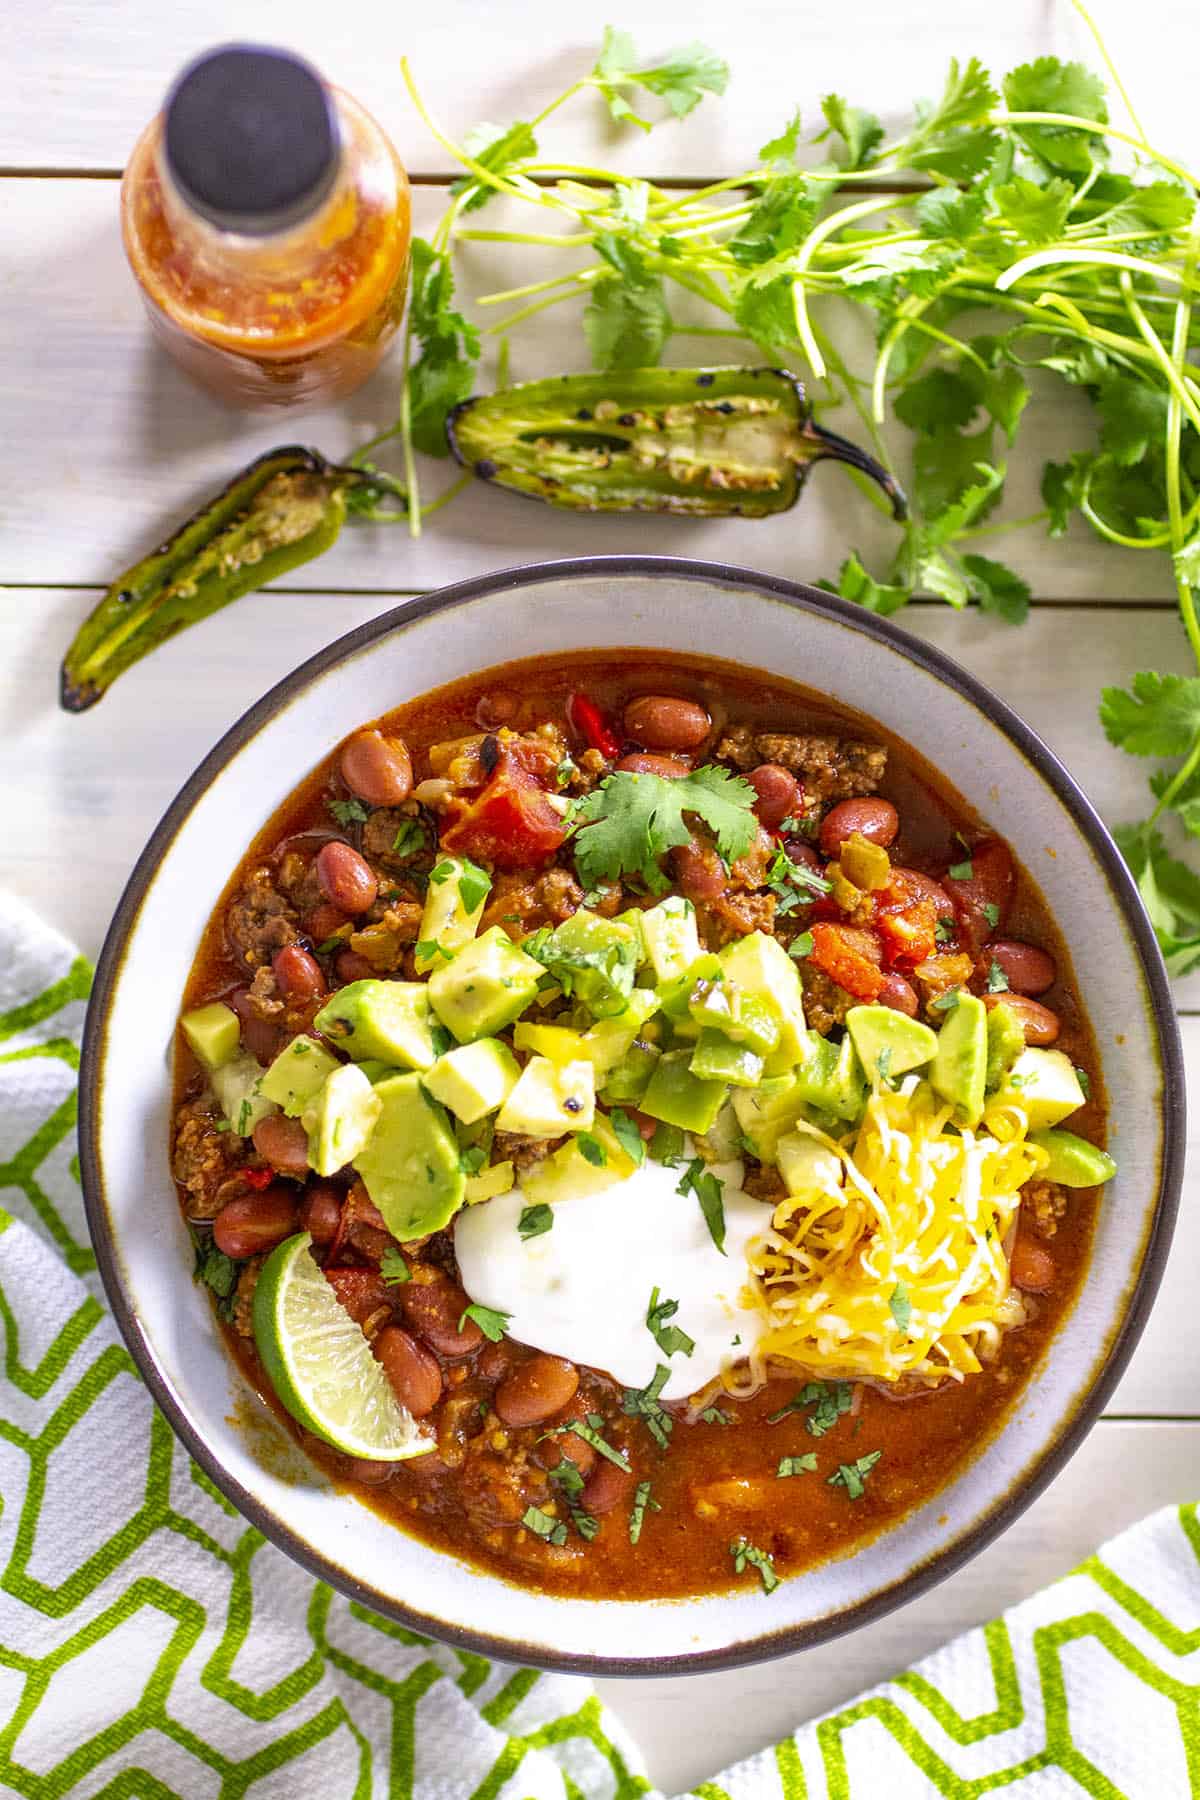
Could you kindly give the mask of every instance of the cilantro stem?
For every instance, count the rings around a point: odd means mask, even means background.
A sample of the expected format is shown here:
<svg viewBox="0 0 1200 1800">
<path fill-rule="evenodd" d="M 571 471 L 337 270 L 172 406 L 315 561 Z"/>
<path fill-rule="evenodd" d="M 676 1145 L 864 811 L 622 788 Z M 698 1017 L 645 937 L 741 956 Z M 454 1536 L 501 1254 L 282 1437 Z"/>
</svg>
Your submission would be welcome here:
<svg viewBox="0 0 1200 1800">
<path fill-rule="evenodd" d="M 1005 293 L 1026 276 L 1046 267 L 1075 264 L 1080 267 L 1110 266 L 1142 274 L 1152 278 L 1182 281 L 1182 277 L 1162 262 L 1155 263 L 1120 252 L 1095 250 L 1079 256 L 1074 246 L 1051 246 L 1035 251 L 1011 265 L 995 281 L 997 293 Z"/>
<path fill-rule="evenodd" d="M 492 242 L 542 246 L 559 249 L 591 245 L 594 240 L 594 233 L 589 231 L 562 234 L 517 232 L 470 228 L 459 230 L 456 234 L 456 242 Z"/>
<path fill-rule="evenodd" d="M 974 540 L 1036 525 L 1044 521 L 1050 516 L 1047 508 L 1020 518 L 967 527 L 959 531 L 956 535 L 960 540 Z"/>
<path fill-rule="evenodd" d="M 834 211 L 814 227 L 799 248 L 792 266 L 794 307 L 799 338 L 814 375 L 821 379 L 826 373 L 825 363 L 810 320 L 805 291 L 805 277 L 809 271 L 813 256 L 820 245 L 857 218 L 868 216 L 892 205 L 913 204 L 918 195 L 902 196 L 887 194 L 873 196 Z"/>
<path fill-rule="evenodd" d="M 1150 152 L 1150 146 L 1143 126 L 1127 90 L 1114 64 L 1104 39 L 1091 13 L 1081 0 L 1072 0 L 1073 7 L 1087 28 L 1103 61 L 1145 149 Z M 1096 164 L 1089 179 L 1089 185 L 1099 171 L 1100 164 Z"/>
<path fill-rule="evenodd" d="M 1194 191 L 1200 188 L 1200 181 L 1185 168 L 1147 144 L 1145 137 L 1135 137 L 1108 124 L 1082 118 L 1076 115 L 1047 112 L 1003 111 L 992 115 L 991 122 L 999 126 L 1028 124 L 1070 127 L 1096 136 L 1109 137 L 1149 155 L 1160 167 L 1172 173 Z"/>
<path fill-rule="evenodd" d="M 586 274 L 594 278 L 605 272 L 602 263 L 583 271 L 576 271 L 506 290 L 498 290 L 477 298 L 476 304 L 481 307 L 488 307 L 552 291 L 556 288 L 577 284 Z"/>
<path fill-rule="evenodd" d="M 1182 408 L 1195 428 L 1200 432 L 1200 408 L 1191 394 L 1172 355 L 1168 354 L 1160 338 L 1151 325 L 1134 294 L 1131 280 L 1126 272 L 1120 277 L 1129 312 L 1165 376 L 1173 398 Z M 1175 500 L 1178 505 L 1178 467 L 1176 466 Z M 1177 426 L 1175 433 L 1175 452 L 1177 460 L 1179 431 Z M 1171 430 L 1168 422 L 1168 455 L 1170 451 Z M 1168 484 L 1168 497 L 1170 500 L 1170 484 Z"/>
</svg>

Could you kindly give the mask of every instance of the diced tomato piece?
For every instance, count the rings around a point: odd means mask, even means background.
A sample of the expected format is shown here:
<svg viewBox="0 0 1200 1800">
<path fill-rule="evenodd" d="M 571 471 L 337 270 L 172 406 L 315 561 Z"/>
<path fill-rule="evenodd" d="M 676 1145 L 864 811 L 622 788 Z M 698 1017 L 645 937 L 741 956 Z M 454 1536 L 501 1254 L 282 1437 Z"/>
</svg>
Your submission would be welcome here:
<svg viewBox="0 0 1200 1800">
<path fill-rule="evenodd" d="M 324 1274 L 341 1304 L 357 1323 L 362 1324 L 372 1313 L 388 1303 L 390 1298 L 387 1284 L 376 1268 L 326 1267 Z"/>
<path fill-rule="evenodd" d="M 249 1168 L 242 1171 L 243 1178 L 249 1187 L 256 1190 L 262 1190 L 268 1187 L 276 1178 L 276 1172 L 270 1168 Z"/>
<path fill-rule="evenodd" d="M 885 964 L 890 967 L 902 964 L 911 967 L 935 953 L 938 906 L 926 891 L 921 878 L 902 868 L 894 868 L 887 888 L 876 895 L 877 926 L 882 940 Z"/>
<path fill-rule="evenodd" d="M 837 924 L 818 922 L 810 927 L 814 947 L 808 959 L 855 999 L 870 1002 L 877 998 L 883 986 L 883 979 L 878 962 L 880 951 L 878 942 L 870 932 Z"/>
<path fill-rule="evenodd" d="M 475 799 L 442 828 L 439 838 L 441 848 L 507 871 L 547 861 L 558 851 L 567 836 L 564 821 L 539 784 L 523 765 L 505 751 L 487 784 Z"/>
<path fill-rule="evenodd" d="M 957 877 L 949 874 L 942 878 L 942 884 L 953 902 L 966 948 L 976 956 L 990 935 L 1003 929 L 1011 902 L 1015 879 L 1013 859 L 1007 845 L 1001 839 L 989 839 L 964 854 L 963 862 L 970 864 L 971 874 Z"/>
</svg>

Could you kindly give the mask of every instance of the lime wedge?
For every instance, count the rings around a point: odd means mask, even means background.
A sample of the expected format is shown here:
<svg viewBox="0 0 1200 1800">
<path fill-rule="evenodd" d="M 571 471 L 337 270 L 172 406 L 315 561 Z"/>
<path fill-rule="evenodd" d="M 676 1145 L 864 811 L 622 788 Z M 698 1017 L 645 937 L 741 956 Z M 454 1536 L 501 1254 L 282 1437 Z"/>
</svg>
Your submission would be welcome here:
<svg viewBox="0 0 1200 1800">
<path fill-rule="evenodd" d="M 311 1235 L 301 1232 L 277 1246 L 264 1264 L 254 1293 L 253 1322 L 256 1347 L 280 1401 L 298 1422 L 341 1452 L 362 1459 L 394 1462 L 433 1450 L 434 1440 L 424 1434 L 400 1402 L 360 1327 L 341 1304 L 310 1253 Z"/>
</svg>

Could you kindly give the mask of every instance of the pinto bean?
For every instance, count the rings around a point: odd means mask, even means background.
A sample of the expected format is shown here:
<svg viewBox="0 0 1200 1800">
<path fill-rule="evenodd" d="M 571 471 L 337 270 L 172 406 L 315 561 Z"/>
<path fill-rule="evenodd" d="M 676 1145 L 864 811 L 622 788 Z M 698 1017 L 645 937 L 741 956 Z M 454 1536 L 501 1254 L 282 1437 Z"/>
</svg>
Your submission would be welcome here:
<svg viewBox="0 0 1200 1800">
<path fill-rule="evenodd" d="M 423 1418 L 431 1412 L 441 1396 L 443 1389 L 441 1369 L 434 1355 L 400 1326 L 384 1326 L 372 1343 L 373 1352 L 383 1367 L 398 1399 L 414 1418 Z"/>
<path fill-rule="evenodd" d="M 579 1498 L 580 1509 L 594 1516 L 602 1515 L 614 1509 L 628 1493 L 633 1481 L 633 1475 L 620 1469 L 607 1458 L 597 1463 L 588 1477 Z"/>
<path fill-rule="evenodd" d="M 700 704 L 679 697 L 662 695 L 641 695 L 630 701 L 623 711 L 623 725 L 629 738 L 651 750 L 676 751 L 696 749 L 710 733 L 711 721 L 708 713 Z"/>
<path fill-rule="evenodd" d="M 324 996 L 328 990 L 325 977 L 316 959 L 299 945 L 291 944 L 278 951 L 272 961 L 272 969 L 278 986 L 287 1000 L 303 1003 Z"/>
<path fill-rule="evenodd" d="M 678 846 L 671 851 L 671 865 L 678 887 L 685 896 L 696 904 L 706 904 L 720 897 L 728 885 L 729 876 L 716 850 L 694 838 L 687 844 Z"/>
<path fill-rule="evenodd" d="M 337 1234 L 341 1217 L 342 1191 L 328 1183 L 313 1183 L 304 1193 L 299 1206 L 299 1228 L 310 1233 L 316 1245 L 323 1247 L 331 1243 Z"/>
<path fill-rule="evenodd" d="M 1003 929 L 1015 882 L 1015 868 L 1009 848 L 1001 839 L 989 839 L 974 847 L 964 857 L 971 870 L 970 875 L 944 877 L 944 887 L 952 899 L 966 947 L 973 954 L 977 954 L 994 932 Z"/>
<path fill-rule="evenodd" d="M 836 805 L 825 815 L 820 828 L 820 847 L 826 857 L 836 857 L 845 842 L 856 833 L 872 843 L 886 848 L 894 842 L 899 830 L 899 815 L 893 803 L 876 796 L 843 800 Z"/>
<path fill-rule="evenodd" d="M 494 1402 L 496 1413 L 505 1424 L 517 1428 L 539 1425 L 564 1409 L 574 1397 L 579 1384 L 579 1371 L 573 1363 L 551 1355 L 539 1354 L 516 1367 L 497 1388 Z"/>
<path fill-rule="evenodd" d="M 474 1353 L 484 1340 L 482 1331 L 474 1319 L 463 1316 L 471 1301 L 461 1286 L 440 1272 L 425 1265 L 413 1268 L 413 1278 L 400 1289 L 400 1304 L 406 1322 L 412 1331 L 440 1355 L 447 1358 L 465 1357 Z"/>
<path fill-rule="evenodd" d="M 808 869 L 813 873 L 823 877 L 825 866 L 812 846 L 803 838 L 788 836 L 783 841 L 785 851 L 792 862 Z M 819 895 L 815 892 L 811 896 L 814 901 Z"/>
<path fill-rule="evenodd" d="M 746 778 L 756 794 L 755 811 L 760 823 L 769 829 L 775 829 L 793 812 L 798 803 L 800 790 L 798 781 L 793 774 L 778 764 L 765 763 L 750 771 Z"/>
<path fill-rule="evenodd" d="M 308 1174 L 308 1140 L 306 1131 L 298 1118 L 290 1118 L 280 1112 L 261 1119 L 254 1128 L 252 1135 L 255 1148 L 259 1155 L 279 1173 L 297 1176 Z"/>
<path fill-rule="evenodd" d="M 564 1459 L 572 1463 L 586 1479 L 597 1459 L 597 1453 L 589 1443 L 572 1431 L 559 1430 L 555 1435 L 545 1437 L 538 1445 L 538 1457 L 544 1467 L 552 1470 Z M 584 1419 L 585 1410 L 578 1402 L 568 1410 L 567 1416 L 554 1419 L 553 1424 L 558 1427 L 567 1426 L 574 1418 Z"/>
<path fill-rule="evenodd" d="M 292 1192 L 282 1185 L 273 1185 L 261 1191 L 243 1195 L 227 1202 L 213 1220 L 213 1237 L 218 1249 L 236 1261 L 272 1249 L 296 1230 L 296 1207 Z"/>
<path fill-rule="evenodd" d="M 401 737 L 385 737 L 377 728 L 357 733 L 343 748 L 339 761 L 342 778 L 350 790 L 373 807 L 395 806 L 407 800 L 412 788 L 412 761 L 407 745 Z"/>
<path fill-rule="evenodd" d="M 513 691 L 506 689 L 495 689 L 483 695 L 477 703 L 475 716 L 477 724 L 486 732 L 512 723 L 520 709 L 520 699 Z"/>
<path fill-rule="evenodd" d="M 367 911 L 376 899 L 378 885 L 376 877 L 363 857 L 348 844 L 340 840 L 332 840 L 323 845 L 316 858 L 316 870 L 322 892 L 332 904 L 353 917 Z"/>
<path fill-rule="evenodd" d="M 990 1009 L 1002 1002 L 1009 1006 L 1021 1025 L 1027 1045 L 1043 1047 L 1053 1044 L 1060 1035 L 1060 1020 L 1058 1014 L 1037 1000 L 1016 992 L 1001 992 L 984 996 L 985 1005 Z"/>
<path fill-rule="evenodd" d="M 251 1010 L 249 992 L 245 987 L 227 995 L 228 1003 L 241 1022 L 241 1041 L 246 1050 L 264 1067 L 272 1062 L 282 1046 L 283 1034 L 280 1027 Z"/>
<path fill-rule="evenodd" d="M 1053 985 L 1057 977 L 1057 968 L 1054 958 L 1039 947 L 1017 940 L 997 939 L 986 945 L 986 954 L 1003 971 L 1012 992 L 1024 996 L 1041 995 Z"/>
<path fill-rule="evenodd" d="M 621 772 L 653 774 L 665 779 L 679 779 L 692 773 L 691 764 L 685 759 L 667 756 L 639 753 L 632 753 L 621 758 L 615 766 Z"/>
<path fill-rule="evenodd" d="M 955 906 L 950 896 L 938 881 L 924 872 L 893 864 L 892 876 L 904 885 L 914 900 L 926 899 L 933 903 L 938 921 L 949 920 L 955 918 Z"/>
<path fill-rule="evenodd" d="M 303 926 L 306 934 L 318 947 L 335 935 L 340 928 L 349 922 L 347 916 L 336 907 L 326 901 L 322 901 L 304 917 Z"/>
<path fill-rule="evenodd" d="M 884 976 L 882 986 L 877 996 L 877 1004 L 896 1010 L 910 1017 L 916 1017 L 919 1004 L 918 997 L 910 983 L 897 973 L 893 972 Z"/>
<path fill-rule="evenodd" d="M 1013 1285 L 1024 1291 L 1038 1293 L 1046 1292 L 1053 1286 L 1056 1272 L 1054 1260 L 1049 1251 L 1018 1233 L 1014 1241 L 1010 1257 L 1010 1275 Z"/>
<path fill-rule="evenodd" d="M 376 977 L 378 972 L 371 963 L 357 952 L 346 948 L 337 953 L 334 964 L 336 976 L 343 984 Z"/>
<path fill-rule="evenodd" d="M 343 1465 L 344 1474 L 346 1478 L 362 1485 L 381 1486 L 390 1480 L 400 1465 L 399 1461 L 385 1461 L 362 1458 L 345 1458 Z M 419 1462 L 429 1460 L 418 1456 L 414 1461 Z"/>
</svg>

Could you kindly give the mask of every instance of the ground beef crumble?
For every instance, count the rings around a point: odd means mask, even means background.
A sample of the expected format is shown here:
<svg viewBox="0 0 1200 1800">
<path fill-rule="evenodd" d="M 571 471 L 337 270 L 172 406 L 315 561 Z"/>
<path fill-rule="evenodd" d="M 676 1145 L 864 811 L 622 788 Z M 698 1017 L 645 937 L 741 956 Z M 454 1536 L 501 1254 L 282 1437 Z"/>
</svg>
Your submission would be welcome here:
<svg viewBox="0 0 1200 1800">
<path fill-rule="evenodd" d="M 741 725 L 728 728 L 717 745 L 716 757 L 746 771 L 763 762 L 777 763 L 802 779 L 806 800 L 824 803 L 874 793 L 885 776 L 888 752 L 884 746 L 822 733 L 755 732 L 750 726 Z"/>
<path fill-rule="evenodd" d="M 212 1219 L 228 1199 L 245 1188 L 239 1172 L 248 1152 L 248 1144 L 234 1133 L 218 1129 L 221 1121 L 210 1099 L 186 1101 L 176 1114 L 173 1153 L 174 1178 L 187 1192 L 186 1212 L 189 1218 L 201 1220 Z"/>
<path fill-rule="evenodd" d="M 295 909 L 274 884 L 272 871 L 265 865 L 252 870 L 244 887 L 229 904 L 225 919 L 226 935 L 235 960 L 251 969 L 270 963 L 275 954 L 298 937 Z"/>
<path fill-rule="evenodd" d="M 1021 1196 L 1022 1208 L 1035 1234 L 1040 1238 L 1049 1239 L 1056 1235 L 1059 1220 L 1065 1215 L 1068 1205 L 1068 1191 L 1060 1184 L 1047 1179 L 1035 1178 L 1024 1186 Z"/>
<path fill-rule="evenodd" d="M 859 1002 L 823 971 L 811 963 L 805 962 L 800 967 L 804 996 L 805 1017 L 809 1025 L 823 1036 L 844 1023 L 847 1011 Z"/>
</svg>

